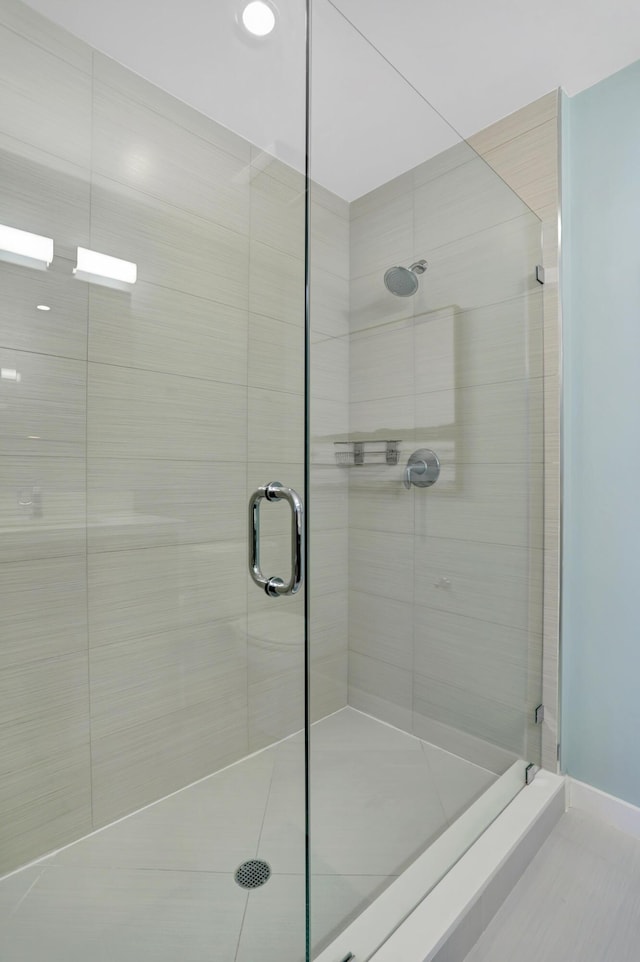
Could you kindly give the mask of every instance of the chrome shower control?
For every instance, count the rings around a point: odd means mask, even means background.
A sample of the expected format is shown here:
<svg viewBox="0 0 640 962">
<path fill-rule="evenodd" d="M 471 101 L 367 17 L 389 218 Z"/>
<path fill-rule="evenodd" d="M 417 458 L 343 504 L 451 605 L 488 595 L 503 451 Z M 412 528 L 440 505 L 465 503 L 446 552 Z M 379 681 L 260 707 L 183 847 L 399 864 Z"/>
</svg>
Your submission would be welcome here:
<svg viewBox="0 0 640 962">
<path fill-rule="evenodd" d="M 419 487 L 428 487 L 434 484 L 438 479 L 440 472 L 440 463 L 436 454 L 431 449 L 419 449 L 410 456 L 405 469 L 403 485 L 408 489 L 413 485 Z"/>
</svg>

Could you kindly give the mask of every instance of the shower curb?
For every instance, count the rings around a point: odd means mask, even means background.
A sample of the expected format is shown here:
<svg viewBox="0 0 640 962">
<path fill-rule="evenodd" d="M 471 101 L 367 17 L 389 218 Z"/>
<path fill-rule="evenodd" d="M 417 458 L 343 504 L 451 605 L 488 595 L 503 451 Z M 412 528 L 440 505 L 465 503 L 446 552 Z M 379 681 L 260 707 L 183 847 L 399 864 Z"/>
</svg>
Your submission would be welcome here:
<svg viewBox="0 0 640 962">
<path fill-rule="evenodd" d="M 379 950 L 370 958 L 373 962 L 463 962 L 567 808 L 567 778 L 540 770 L 532 784 L 522 791 Z"/>
<path fill-rule="evenodd" d="M 367 909 L 329 946 L 317 957 L 316 962 L 341 962 L 350 952 L 355 962 L 462 962 L 500 907 L 543 843 L 566 810 L 567 778 L 540 770 L 531 784 L 521 789 L 444 876 L 430 889 L 422 887 L 428 894 L 382 944 L 390 910 L 394 911 L 396 919 L 403 919 L 403 907 L 410 896 L 409 878 L 420 859 Z M 503 779 L 525 776 L 517 764 Z M 420 885 L 421 873 L 414 870 L 411 886 Z M 476 820 L 472 807 L 462 819 Z M 376 905 L 386 897 L 385 911 Z M 419 892 L 412 904 L 418 902 Z"/>
</svg>

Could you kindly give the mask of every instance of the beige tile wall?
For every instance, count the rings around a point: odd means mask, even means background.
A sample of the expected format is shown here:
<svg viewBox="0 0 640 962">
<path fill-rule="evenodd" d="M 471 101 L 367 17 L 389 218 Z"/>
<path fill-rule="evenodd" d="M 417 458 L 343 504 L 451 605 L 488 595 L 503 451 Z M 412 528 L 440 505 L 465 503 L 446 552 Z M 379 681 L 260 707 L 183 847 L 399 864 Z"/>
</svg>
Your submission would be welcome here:
<svg viewBox="0 0 640 962">
<path fill-rule="evenodd" d="M 301 597 L 271 603 L 247 583 L 245 497 L 259 484 L 275 479 L 302 489 L 302 184 L 300 175 L 53 26 L 16 0 L 5 0 L 0 9 L 0 87 L 5 108 L 0 136 L 0 221 L 55 237 L 56 259 L 46 274 L 2 264 L 1 366 L 21 371 L 21 381 L 1 380 L 2 523 L 0 685 L 5 693 L 1 716 L 0 869 L 14 867 L 302 726 L 303 613 Z M 518 436 L 522 413 L 539 409 L 535 391 L 545 384 L 547 498 L 556 490 L 558 438 L 551 429 L 558 389 L 555 290 L 545 286 L 545 380 L 541 380 L 540 299 L 529 274 L 537 239 L 530 215 L 464 143 L 349 206 L 318 186 L 312 190 L 312 443 L 311 510 L 312 714 L 317 718 L 347 703 L 347 623 L 350 703 L 463 752 L 471 736 L 517 752 L 529 734 L 521 709 L 537 692 L 539 628 L 535 621 L 543 544 L 529 535 L 540 531 L 541 425 L 533 419 L 528 438 Z M 545 220 L 545 264 L 554 264 L 555 99 L 547 99 L 484 133 L 473 145 Z M 335 467 L 333 440 L 348 434 L 403 438 L 403 453 L 427 443 L 443 456 L 442 486 L 429 492 L 404 491 L 397 470 L 346 471 Z M 557 515 L 546 510 L 545 646 L 546 764 L 553 744 L 557 637 Z M 137 261 L 140 279 L 132 296 L 75 282 L 70 275 L 78 243 Z M 384 267 L 425 256 L 431 264 L 416 299 L 392 299 L 380 285 Z M 264 518 L 264 561 L 275 574 L 288 568 L 287 516 L 275 506 Z M 36 302 L 52 304 L 50 313 L 34 312 Z M 531 368 L 522 369 L 524 337 Z"/>
<path fill-rule="evenodd" d="M 89 713 L 86 557 L 86 369 L 88 292 L 84 284 L 69 285 L 72 247 L 89 241 L 91 60 L 88 50 L 57 30 L 27 36 L 41 21 L 16 2 L 0 7 L 0 87 L 3 106 L 0 145 L 0 222 L 58 238 L 57 259 L 47 274 L 1 264 L 3 294 L 0 307 L 1 366 L 18 371 L 21 381 L 0 380 L 2 470 L 0 499 L 2 608 L 0 685 L 3 693 L 0 723 L 0 848 L 2 868 L 10 868 L 91 829 L 90 718 Z M 51 313 L 35 311 L 36 303 L 52 304 Z"/>
<path fill-rule="evenodd" d="M 0 89 L 4 109 L 0 137 L 0 222 L 55 237 L 56 257 L 48 273 L 1 264 L 0 349 L 2 367 L 20 371 L 21 381 L 0 380 L 1 523 L 0 768 L 0 871 L 12 868 L 302 727 L 303 609 L 301 597 L 273 602 L 250 586 L 246 569 L 246 504 L 249 491 L 273 479 L 303 489 L 303 182 L 299 174 L 77 41 L 15 0 L 0 6 Z M 319 188 L 313 194 L 314 325 L 313 370 L 315 464 L 312 526 L 314 711 L 317 717 L 346 704 L 347 618 L 347 478 L 326 461 L 327 438 L 347 426 L 349 227 L 347 204 Z M 131 295 L 78 282 L 71 275 L 78 243 L 137 262 L 139 280 Z M 264 512 L 264 561 L 274 575 L 288 571 L 288 518 L 277 504 Z M 49 313 L 35 311 L 38 302 L 52 305 Z"/>
<path fill-rule="evenodd" d="M 250 145 L 215 126 L 196 129 L 191 110 L 173 102 L 165 111 L 157 92 L 99 54 L 94 54 L 90 246 L 137 262 L 140 281 L 131 295 L 90 287 L 88 321 L 87 456 L 88 587 L 93 825 L 104 824 L 243 755 L 248 747 L 246 600 L 243 510 L 236 479 L 246 477 L 248 390 L 247 362 L 250 246 Z"/>
<path fill-rule="evenodd" d="M 311 185 L 311 249 L 312 320 L 311 355 L 311 438 L 310 565 L 307 581 L 311 591 L 311 714 L 316 719 L 347 705 L 347 480 L 332 461 L 333 437 L 346 432 L 348 420 L 348 340 L 349 217 L 348 204 L 317 185 Z M 256 241 L 257 261 L 252 260 L 250 284 L 251 311 L 249 346 L 248 493 L 269 480 L 279 480 L 303 492 L 304 481 L 303 410 L 304 396 L 303 331 L 299 322 L 305 306 L 302 298 L 304 206 L 303 178 L 284 165 L 254 149 L 252 162 L 258 171 L 257 212 L 251 221 L 275 247 Z M 304 722 L 304 601 L 302 594 L 279 605 L 252 589 L 248 596 L 249 680 L 249 748 L 253 751 L 302 727 Z M 262 524 L 263 571 L 287 573 L 291 564 L 287 506 L 267 507 Z M 270 216 L 277 225 L 275 234 L 264 219 Z"/>
<path fill-rule="evenodd" d="M 402 438 L 400 467 L 353 468 L 350 472 L 350 612 L 349 701 L 353 705 L 485 764 L 503 766 L 515 755 L 539 758 L 539 732 L 531 722 L 541 687 L 543 503 L 543 383 L 542 292 L 534 277 L 541 244 L 540 221 L 467 144 L 461 144 L 351 204 L 351 296 L 350 431 L 353 438 Z M 412 450 L 423 447 L 435 449 L 442 462 L 441 478 L 434 488 L 404 490 L 401 470 Z M 430 265 L 414 298 L 399 299 L 386 292 L 383 281 L 384 268 L 426 258 Z"/>
</svg>

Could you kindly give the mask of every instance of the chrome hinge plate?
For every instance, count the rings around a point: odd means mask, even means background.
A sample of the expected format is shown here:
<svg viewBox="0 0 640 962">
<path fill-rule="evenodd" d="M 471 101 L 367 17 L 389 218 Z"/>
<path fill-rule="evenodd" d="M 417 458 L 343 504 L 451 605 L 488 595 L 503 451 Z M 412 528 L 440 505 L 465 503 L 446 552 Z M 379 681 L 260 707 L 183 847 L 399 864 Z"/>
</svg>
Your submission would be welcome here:
<svg viewBox="0 0 640 962">
<path fill-rule="evenodd" d="M 534 714 L 534 720 L 536 725 L 542 724 L 544 720 L 545 714 L 545 709 L 543 704 L 541 704 L 536 707 Z"/>
<path fill-rule="evenodd" d="M 539 770 L 539 766 L 537 766 L 533 763 L 530 763 L 525 770 L 525 785 L 531 785 L 534 780 L 536 775 Z"/>
<path fill-rule="evenodd" d="M 535 277 L 537 282 L 542 285 L 547 284 L 558 284 L 559 272 L 557 267 L 545 267 L 542 265 L 536 265 L 535 272 Z"/>
</svg>

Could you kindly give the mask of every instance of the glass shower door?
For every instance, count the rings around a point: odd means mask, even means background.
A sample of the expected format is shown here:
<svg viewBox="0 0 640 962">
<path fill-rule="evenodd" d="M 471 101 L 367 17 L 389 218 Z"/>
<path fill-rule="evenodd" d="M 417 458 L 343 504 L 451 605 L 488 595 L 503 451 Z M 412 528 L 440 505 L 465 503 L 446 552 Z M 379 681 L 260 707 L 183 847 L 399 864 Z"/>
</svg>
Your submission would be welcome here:
<svg viewBox="0 0 640 962">
<path fill-rule="evenodd" d="M 310 768 L 310 909 L 312 956 L 322 962 L 369 958 L 524 785 L 526 766 L 540 761 L 540 730 L 534 712 L 541 699 L 542 567 L 542 290 L 535 275 L 542 256 L 539 218 L 403 76 L 382 37 L 368 39 L 375 20 L 353 4 L 313 0 L 311 103 L 311 546 L 312 580 L 310 633 L 311 701 Z"/>
<path fill-rule="evenodd" d="M 227 1 L 199 4 L 1 0 L 0 5 L 0 370 L 1 427 L 0 538 L 0 957 L 8 961 L 121 962 L 252 962 L 257 958 L 298 962 L 305 957 L 305 581 L 295 594 L 272 597 L 254 585 L 247 568 L 248 506 L 251 493 L 273 481 L 304 494 L 305 168 L 306 9 L 303 0 L 278 0 L 277 6 Z M 260 568 L 268 578 L 291 579 L 292 512 L 289 501 L 265 497 L 260 504 Z"/>
</svg>

